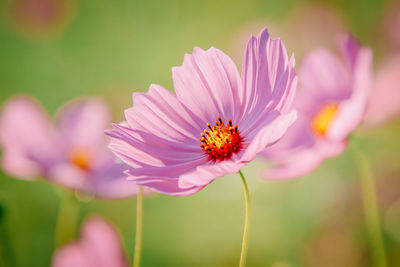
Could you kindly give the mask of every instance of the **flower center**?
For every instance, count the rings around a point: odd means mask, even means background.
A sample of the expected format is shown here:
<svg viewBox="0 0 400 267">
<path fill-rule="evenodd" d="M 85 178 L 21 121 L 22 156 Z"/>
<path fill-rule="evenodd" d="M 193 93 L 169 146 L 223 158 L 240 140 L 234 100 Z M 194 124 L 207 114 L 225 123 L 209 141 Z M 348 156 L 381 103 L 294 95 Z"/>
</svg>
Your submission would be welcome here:
<svg viewBox="0 0 400 267">
<path fill-rule="evenodd" d="M 71 163 L 82 170 L 87 171 L 91 169 L 92 165 L 93 156 L 90 150 L 84 147 L 75 147 L 70 150 L 68 157 L 69 162 Z"/>
<path fill-rule="evenodd" d="M 321 108 L 318 112 L 313 118 L 311 122 L 311 128 L 314 133 L 321 136 L 325 136 L 326 133 L 337 113 L 338 108 L 338 104 L 334 102 L 333 103 L 329 103 Z"/>
<path fill-rule="evenodd" d="M 209 157 L 209 160 L 216 162 L 217 160 L 221 161 L 226 159 L 230 159 L 234 153 L 238 153 L 242 147 L 242 142 L 243 138 L 241 137 L 238 129 L 238 125 L 233 126 L 231 118 L 226 126 L 220 116 L 218 119 L 212 127 L 210 123 L 207 123 L 208 130 L 206 129 L 201 133 L 201 137 L 200 139 L 201 143 L 200 147 L 204 150 Z"/>
</svg>

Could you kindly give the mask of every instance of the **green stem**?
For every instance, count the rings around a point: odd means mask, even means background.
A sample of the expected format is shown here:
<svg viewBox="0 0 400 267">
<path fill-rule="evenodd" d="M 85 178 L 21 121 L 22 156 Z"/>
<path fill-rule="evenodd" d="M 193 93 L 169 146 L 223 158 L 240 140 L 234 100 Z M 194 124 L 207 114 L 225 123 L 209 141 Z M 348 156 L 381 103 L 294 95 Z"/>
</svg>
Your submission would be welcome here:
<svg viewBox="0 0 400 267">
<path fill-rule="evenodd" d="M 143 196 L 142 187 L 138 186 L 137 202 L 136 215 L 136 226 L 135 241 L 135 245 L 133 263 L 133 267 L 139 267 L 140 265 L 141 252 L 142 234 L 142 221 L 143 201 Z"/>
<path fill-rule="evenodd" d="M 384 244 L 381 230 L 377 200 L 377 195 L 376 191 L 375 182 L 372 170 L 367 158 L 364 153 L 357 148 L 355 148 L 358 164 L 359 171 L 361 175 L 361 182 L 363 198 L 363 202 L 366 224 L 370 246 L 372 253 L 374 261 L 374 266 L 383 267 L 387 266 L 385 254 Z"/>
<path fill-rule="evenodd" d="M 12 247 L 11 240 L 9 234 L 8 222 L 5 217 L 5 212 L 1 202 L 0 203 L 0 266 L 10 266 L 8 267 L 16 266 L 16 261 L 14 252 Z"/>
<path fill-rule="evenodd" d="M 72 192 L 63 192 L 58 192 L 60 197 L 60 202 L 58 216 L 55 233 L 55 247 L 57 248 L 71 241 L 75 238 L 76 234 L 76 229 L 78 218 L 79 208 L 79 204 Z"/>
<path fill-rule="evenodd" d="M 246 263 L 247 252 L 248 244 L 248 237 L 250 221 L 250 201 L 248 187 L 244 176 L 242 172 L 240 170 L 239 173 L 243 187 L 245 200 L 245 219 L 243 236 L 242 240 L 242 244 L 240 260 L 239 267 L 244 267 Z"/>
</svg>

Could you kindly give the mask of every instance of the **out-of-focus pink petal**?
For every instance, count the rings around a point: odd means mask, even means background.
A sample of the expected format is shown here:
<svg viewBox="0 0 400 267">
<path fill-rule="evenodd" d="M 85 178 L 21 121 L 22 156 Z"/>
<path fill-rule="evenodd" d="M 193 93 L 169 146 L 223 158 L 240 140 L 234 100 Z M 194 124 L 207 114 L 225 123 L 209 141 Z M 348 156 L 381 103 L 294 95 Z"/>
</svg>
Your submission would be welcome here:
<svg viewBox="0 0 400 267">
<path fill-rule="evenodd" d="M 123 198 L 134 196 L 138 194 L 138 188 L 137 184 L 131 181 L 127 181 L 129 176 L 124 172 L 130 168 L 122 163 L 116 163 L 117 158 L 112 158 L 110 163 L 106 165 L 102 168 L 97 169 L 92 175 L 91 180 L 95 195 L 102 198 L 108 198 L 112 199 Z M 144 188 L 144 194 L 151 194 L 151 192 L 148 188 Z"/>
<path fill-rule="evenodd" d="M 357 59 L 354 65 L 354 70 L 352 88 L 352 94 L 349 99 L 340 103 L 338 113 L 328 132 L 328 139 L 339 141 L 344 139 L 359 126 L 365 114 L 366 110 L 369 93 L 372 85 L 372 51 L 368 48 L 361 48 L 357 55 Z"/>
<path fill-rule="evenodd" d="M 301 92 L 299 92 L 294 105 L 303 111 L 312 113 L 319 109 L 324 99 L 330 99 L 330 101 L 340 101 L 346 98 L 351 94 L 349 86 L 350 80 L 351 79 L 348 67 L 336 56 L 331 52 L 325 49 L 318 49 L 305 56 L 299 69 L 300 84 L 299 84 Z"/>
<path fill-rule="evenodd" d="M 379 69 L 377 71 L 373 83 L 373 88 L 370 95 L 366 114 L 364 124 L 369 127 L 376 127 L 385 123 L 395 118 L 400 116 L 400 53 L 383 62 Z"/>
<path fill-rule="evenodd" d="M 241 89 L 240 81 L 240 77 L 236 67 L 232 60 L 221 51 L 215 48 L 211 48 L 205 51 L 200 48 L 195 47 L 192 54 L 186 54 L 182 66 L 173 68 L 173 78 L 175 91 L 178 99 L 193 111 L 204 123 L 213 122 L 220 116 L 225 120 L 231 119 L 237 121 L 240 114 L 240 93 Z"/>
<path fill-rule="evenodd" d="M 75 244 L 71 244 L 63 247 L 62 250 L 57 251 L 53 258 L 53 260 L 52 267 L 72 267 L 70 266 L 79 267 L 86 267 L 93 266 L 90 264 L 94 264 L 90 261 L 90 258 L 85 255 L 86 251 L 82 250 L 80 247 Z"/>
<path fill-rule="evenodd" d="M 344 151 L 347 146 L 346 142 L 337 143 L 331 144 L 327 144 L 319 141 L 316 145 L 307 149 L 303 149 L 295 150 L 291 151 L 284 156 L 283 160 L 276 163 L 276 166 L 264 170 L 262 174 L 262 178 L 270 180 L 275 179 L 287 179 L 296 178 L 307 174 L 313 171 L 321 164 L 323 160 L 327 158 L 336 156 L 340 154 Z"/>
<path fill-rule="evenodd" d="M 93 98 L 91 99 L 84 99 L 71 101 L 63 106 L 59 111 L 57 115 L 57 123 L 64 143 L 66 147 L 86 147 L 96 152 L 104 150 L 105 146 L 107 140 L 103 133 L 104 130 L 109 127 L 111 120 L 107 104 L 102 100 L 98 98 Z"/>
<path fill-rule="evenodd" d="M 89 174 L 85 171 L 67 162 L 60 162 L 52 167 L 49 171 L 48 175 L 52 181 L 65 187 L 86 192 L 87 193 L 94 194 L 93 189 L 91 186 L 89 179 Z"/>
<path fill-rule="evenodd" d="M 19 178 L 31 179 L 45 174 L 48 169 L 58 158 L 57 144 L 54 129 L 50 123 L 46 114 L 36 102 L 26 97 L 16 97 L 7 101 L 4 105 L 0 121 L 0 142 L 3 149 L 3 169 L 10 174 Z"/>
<path fill-rule="evenodd" d="M 128 266 L 127 260 L 118 234 L 109 223 L 98 217 L 92 217 L 84 222 L 81 232 L 81 236 L 80 240 L 64 247 L 57 251 L 53 258 L 53 262 L 52 266 L 56 267 L 73 266 L 83 266 L 87 267 L 91 266 L 104 267 L 123 267 Z M 66 265 L 66 263 L 71 264 L 75 265 Z"/>
</svg>

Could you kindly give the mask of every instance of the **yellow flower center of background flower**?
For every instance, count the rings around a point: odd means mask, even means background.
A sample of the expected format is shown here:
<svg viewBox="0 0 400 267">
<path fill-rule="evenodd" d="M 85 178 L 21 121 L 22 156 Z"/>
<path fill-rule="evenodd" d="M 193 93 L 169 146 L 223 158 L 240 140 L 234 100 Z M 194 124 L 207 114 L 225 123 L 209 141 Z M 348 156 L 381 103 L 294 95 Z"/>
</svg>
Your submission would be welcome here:
<svg viewBox="0 0 400 267">
<path fill-rule="evenodd" d="M 311 122 L 311 128 L 314 133 L 321 136 L 325 136 L 326 133 L 337 113 L 338 108 L 338 104 L 336 103 L 329 103 L 321 108 L 318 112 L 313 118 Z"/>
<path fill-rule="evenodd" d="M 93 156 L 90 150 L 84 147 L 75 147 L 70 150 L 68 158 L 70 163 L 81 169 L 86 171 L 90 169 L 92 164 Z"/>
<path fill-rule="evenodd" d="M 230 159 L 234 153 L 238 153 L 242 147 L 242 137 L 241 137 L 238 129 L 238 125 L 233 126 L 231 118 L 228 120 L 228 124 L 226 126 L 220 116 L 216 119 L 218 119 L 212 127 L 210 123 L 207 123 L 208 130 L 206 129 L 201 133 L 201 137 L 200 139 L 201 143 L 200 147 L 205 151 L 211 161 L 221 161 L 226 159 Z"/>
</svg>

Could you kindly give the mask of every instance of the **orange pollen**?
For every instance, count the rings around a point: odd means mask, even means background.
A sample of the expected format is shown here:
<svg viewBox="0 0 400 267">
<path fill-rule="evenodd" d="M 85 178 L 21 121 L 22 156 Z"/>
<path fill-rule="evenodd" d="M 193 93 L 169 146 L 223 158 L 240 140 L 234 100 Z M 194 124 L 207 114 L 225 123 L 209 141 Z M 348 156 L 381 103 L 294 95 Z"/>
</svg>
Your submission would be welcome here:
<svg viewBox="0 0 400 267">
<path fill-rule="evenodd" d="M 331 124 L 337 113 L 338 108 L 338 104 L 334 102 L 333 103 L 329 103 L 322 107 L 318 112 L 313 118 L 311 122 L 311 128 L 314 133 L 321 136 L 325 136 L 325 135 Z"/>
<path fill-rule="evenodd" d="M 82 147 L 75 147 L 70 150 L 68 158 L 70 163 L 71 163 L 82 170 L 87 171 L 91 169 L 93 158 L 91 151 L 89 149 Z"/>
<path fill-rule="evenodd" d="M 227 126 L 221 118 L 222 117 L 218 117 L 217 120 L 213 126 L 209 123 L 207 123 L 208 130 L 207 128 L 201 134 L 200 139 L 201 143 L 200 147 L 204 150 L 209 157 L 209 161 L 222 161 L 226 159 L 230 159 L 233 154 L 237 153 L 241 150 L 242 146 L 242 142 L 243 138 L 241 137 L 238 129 L 238 125 L 233 126 L 231 118 L 228 122 Z"/>
</svg>

